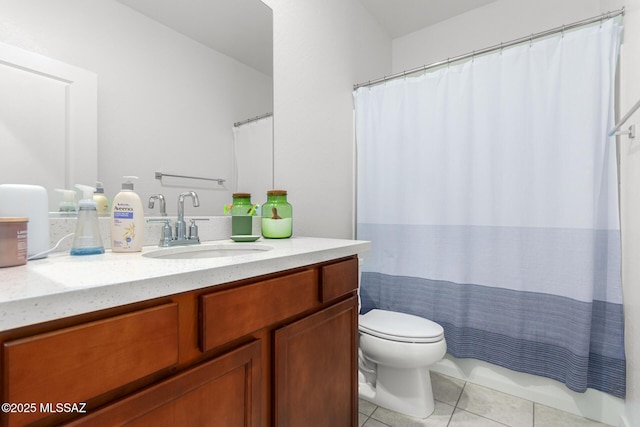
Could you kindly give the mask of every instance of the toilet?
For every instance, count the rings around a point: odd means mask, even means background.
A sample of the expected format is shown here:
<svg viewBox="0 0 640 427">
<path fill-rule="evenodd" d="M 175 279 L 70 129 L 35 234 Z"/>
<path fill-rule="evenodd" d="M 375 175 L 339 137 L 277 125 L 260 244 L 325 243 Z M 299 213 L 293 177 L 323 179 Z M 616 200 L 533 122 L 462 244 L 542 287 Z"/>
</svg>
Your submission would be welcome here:
<svg viewBox="0 0 640 427">
<path fill-rule="evenodd" d="M 425 418 L 434 412 L 434 401 L 429 370 L 429 366 L 442 359 L 446 352 L 446 343 L 442 326 L 422 317 L 391 311 L 375 309 L 359 317 L 359 397 L 384 408 L 418 418 Z"/>
</svg>

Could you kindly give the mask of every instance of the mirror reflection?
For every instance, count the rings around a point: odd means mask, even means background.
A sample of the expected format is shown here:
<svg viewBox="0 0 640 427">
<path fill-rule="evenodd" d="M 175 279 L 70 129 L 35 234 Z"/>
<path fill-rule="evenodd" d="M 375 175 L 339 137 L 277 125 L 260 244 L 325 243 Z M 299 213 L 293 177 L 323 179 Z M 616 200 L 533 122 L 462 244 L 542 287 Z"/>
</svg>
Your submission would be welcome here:
<svg viewBox="0 0 640 427">
<path fill-rule="evenodd" d="M 95 75 L 97 82 L 95 138 L 95 159 L 88 155 L 78 158 L 78 149 L 91 143 L 91 135 L 74 140 L 77 108 L 70 108 L 68 98 L 75 95 L 64 80 L 56 79 L 58 87 L 45 91 L 55 102 L 40 102 L 37 93 L 12 113 L 15 119 L 9 124 L 3 118 L 0 104 L 0 141 L 4 147 L 14 144 L 23 147 L 25 152 L 44 152 L 28 145 L 17 136 L 25 133 L 15 131 L 16 122 L 29 129 L 40 129 L 35 137 L 49 152 L 35 165 L 21 158 L 21 176 L 0 168 L 0 183 L 42 184 L 49 190 L 50 204 L 55 209 L 63 195 L 52 190 L 60 187 L 73 188 L 75 184 L 95 185 L 95 181 L 101 181 L 110 200 L 120 189 L 125 174 L 139 176 L 134 188 L 144 202 L 154 194 L 164 194 L 168 215 L 176 215 L 178 194 L 190 190 L 198 191 L 201 204 L 188 215 L 221 215 L 223 204 L 229 203 L 236 184 L 233 124 L 273 111 L 272 59 L 272 11 L 259 0 L 202 1 L 198 0 L 56 0 L 1 0 L 0 43 L 52 59 Z M 155 179 L 155 172 L 195 177 L 220 178 L 223 182 L 178 178 Z M 52 170 L 62 174 L 62 178 L 50 178 Z M 42 131 L 48 122 L 55 132 Z M 38 107 L 36 114 L 28 109 L 35 103 Z M 158 214 L 149 209 L 148 215 Z M 38 85 L 27 85 L 30 90 Z"/>
</svg>

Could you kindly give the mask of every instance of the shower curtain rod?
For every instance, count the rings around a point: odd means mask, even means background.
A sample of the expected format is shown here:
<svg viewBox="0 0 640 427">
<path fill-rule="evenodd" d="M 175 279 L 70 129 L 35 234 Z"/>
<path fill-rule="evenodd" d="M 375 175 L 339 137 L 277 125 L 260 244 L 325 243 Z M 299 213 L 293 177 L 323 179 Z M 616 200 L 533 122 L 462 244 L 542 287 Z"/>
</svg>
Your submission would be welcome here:
<svg viewBox="0 0 640 427">
<path fill-rule="evenodd" d="M 354 84 L 353 90 L 363 87 L 370 86 L 406 76 L 415 73 L 424 71 L 441 66 L 446 65 L 462 60 L 485 54 L 493 51 L 500 50 L 540 38 L 563 32 L 587 25 L 619 16 L 625 14 L 625 9 L 623 6 L 620 10 L 604 13 L 598 16 L 579 21 L 541 32 L 533 34 L 503 43 L 450 58 L 430 64 L 408 70 L 358 84 Z"/>
<path fill-rule="evenodd" d="M 257 116 L 252 118 L 237 122 L 234 123 L 234 127 L 238 127 L 264 118 L 269 117 L 273 115 L 273 113 L 265 113 L 265 114 Z"/>
</svg>

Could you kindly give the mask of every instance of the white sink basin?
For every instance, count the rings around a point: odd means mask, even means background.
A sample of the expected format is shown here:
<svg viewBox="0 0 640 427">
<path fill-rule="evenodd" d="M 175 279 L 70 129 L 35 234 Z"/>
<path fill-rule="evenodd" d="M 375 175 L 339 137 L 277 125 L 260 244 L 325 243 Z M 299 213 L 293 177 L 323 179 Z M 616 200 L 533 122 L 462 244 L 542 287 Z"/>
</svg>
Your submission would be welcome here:
<svg viewBox="0 0 640 427">
<path fill-rule="evenodd" d="M 189 246 L 179 246 L 154 250 L 149 252 L 143 253 L 144 257 L 160 259 L 196 259 L 226 257 L 259 253 L 272 250 L 272 246 L 261 244 L 231 243 L 217 243 L 215 244 L 204 244 Z"/>
</svg>

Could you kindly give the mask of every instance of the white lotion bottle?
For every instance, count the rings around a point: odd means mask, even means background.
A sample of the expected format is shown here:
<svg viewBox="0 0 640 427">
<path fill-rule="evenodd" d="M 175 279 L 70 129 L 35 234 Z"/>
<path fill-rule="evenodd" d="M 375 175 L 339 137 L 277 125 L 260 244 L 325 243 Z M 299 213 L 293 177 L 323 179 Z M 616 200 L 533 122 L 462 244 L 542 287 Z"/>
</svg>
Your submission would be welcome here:
<svg viewBox="0 0 640 427">
<path fill-rule="evenodd" d="M 141 251 L 144 241 L 144 219 L 143 206 L 140 198 L 133 190 L 134 186 L 130 180 L 139 178 L 134 176 L 123 176 L 127 181 L 122 184 L 122 189 L 115 197 L 112 204 L 111 223 L 111 246 L 112 252 L 137 252 Z"/>
<path fill-rule="evenodd" d="M 102 182 L 96 182 L 96 186 L 95 191 L 93 195 L 93 199 L 96 203 L 96 209 L 99 216 L 107 216 L 110 214 L 109 205 L 108 199 L 104 193 L 104 190 Z"/>
</svg>

